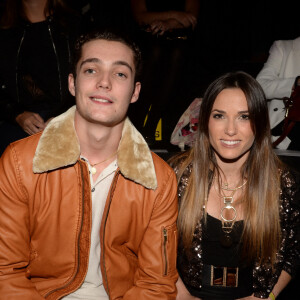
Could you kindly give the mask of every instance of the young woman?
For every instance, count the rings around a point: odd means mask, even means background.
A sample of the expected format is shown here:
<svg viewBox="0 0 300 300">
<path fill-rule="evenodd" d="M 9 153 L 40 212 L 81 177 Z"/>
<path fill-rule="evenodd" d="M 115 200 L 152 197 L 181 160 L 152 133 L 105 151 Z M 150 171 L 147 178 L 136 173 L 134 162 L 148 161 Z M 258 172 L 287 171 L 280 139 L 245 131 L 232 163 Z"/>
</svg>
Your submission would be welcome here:
<svg viewBox="0 0 300 300">
<path fill-rule="evenodd" d="M 178 177 L 179 187 L 178 191 L 180 204 L 178 223 L 180 236 L 178 254 L 178 269 L 180 277 L 177 283 L 178 291 L 177 299 L 183 300 L 194 299 L 274 299 L 284 288 L 296 272 L 296 267 L 299 263 L 300 254 L 299 225 L 300 221 L 299 204 L 299 177 L 284 166 L 273 152 L 270 135 L 270 129 L 267 106 L 262 88 L 256 80 L 244 72 L 235 72 L 226 74 L 215 80 L 208 88 L 204 96 L 200 111 L 198 133 L 194 147 L 187 152 L 171 159 L 171 163 Z"/>
</svg>

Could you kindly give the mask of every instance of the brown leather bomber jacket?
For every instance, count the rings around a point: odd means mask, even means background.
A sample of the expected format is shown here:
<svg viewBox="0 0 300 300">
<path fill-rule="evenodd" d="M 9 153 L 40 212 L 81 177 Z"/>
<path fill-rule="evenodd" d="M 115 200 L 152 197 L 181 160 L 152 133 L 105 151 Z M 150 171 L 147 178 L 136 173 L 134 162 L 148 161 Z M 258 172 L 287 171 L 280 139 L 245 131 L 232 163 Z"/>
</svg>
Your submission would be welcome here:
<svg viewBox="0 0 300 300">
<path fill-rule="evenodd" d="M 0 159 L 0 299 L 26 300 L 45 299 L 59 299 L 79 288 L 85 277 L 88 265 L 91 225 L 91 190 L 87 165 L 80 158 L 80 150 L 74 126 L 74 118 L 75 106 L 65 113 L 52 120 L 42 134 L 38 134 L 14 143 L 10 145 Z M 177 211 L 177 186 L 174 172 L 164 161 L 151 152 L 141 136 L 127 118 L 118 151 L 118 168 L 107 198 L 100 231 L 101 249 L 101 269 L 105 287 L 110 299 L 128 299 L 132 300 L 153 299 L 175 299 L 177 274 L 176 267 L 177 233 L 176 225 Z"/>
</svg>

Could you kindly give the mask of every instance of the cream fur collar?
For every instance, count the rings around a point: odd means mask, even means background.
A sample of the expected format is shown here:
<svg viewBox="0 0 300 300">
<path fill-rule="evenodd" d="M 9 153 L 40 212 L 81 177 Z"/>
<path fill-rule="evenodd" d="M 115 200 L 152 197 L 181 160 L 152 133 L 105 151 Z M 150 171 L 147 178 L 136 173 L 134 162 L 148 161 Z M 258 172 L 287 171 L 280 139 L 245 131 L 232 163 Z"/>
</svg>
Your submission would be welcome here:
<svg viewBox="0 0 300 300">
<path fill-rule="evenodd" d="M 33 173 L 41 173 L 72 165 L 76 163 L 80 156 L 80 147 L 74 125 L 74 118 L 76 106 L 72 106 L 68 111 L 53 119 L 45 129 L 40 138 L 33 160 Z M 119 170 L 125 177 L 138 183 L 149 189 L 156 189 L 157 183 L 155 169 L 151 153 L 147 144 L 140 133 L 137 131 L 128 118 L 127 118 L 124 124 L 122 135 L 118 150 L 117 158 Z"/>
</svg>

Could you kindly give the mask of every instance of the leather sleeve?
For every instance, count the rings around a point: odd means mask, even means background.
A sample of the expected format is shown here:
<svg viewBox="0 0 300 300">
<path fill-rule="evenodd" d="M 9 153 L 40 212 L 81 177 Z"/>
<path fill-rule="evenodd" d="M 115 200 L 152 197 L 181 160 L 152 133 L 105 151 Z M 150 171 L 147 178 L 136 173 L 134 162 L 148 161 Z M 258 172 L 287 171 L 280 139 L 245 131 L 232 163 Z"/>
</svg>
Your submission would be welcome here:
<svg viewBox="0 0 300 300">
<path fill-rule="evenodd" d="M 123 298 L 125 300 L 139 299 L 144 300 L 157 299 L 161 300 L 166 299 L 176 299 L 176 289 L 175 284 L 178 277 L 176 268 L 177 248 L 177 228 L 176 224 L 178 211 L 177 190 L 177 186 L 175 174 L 170 168 L 166 168 L 165 171 L 167 180 L 162 182 L 158 179 L 161 191 L 155 203 L 150 221 L 141 243 L 138 255 L 138 268 L 135 274 L 133 287 L 127 291 Z"/>
<path fill-rule="evenodd" d="M 30 260 L 30 237 L 29 226 L 30 222 L 26 189 L 22 182 L 22 178 L 24 175 L 24 170 L 18 158 L 13 146 L 9 146 L 0 159 L 0 299 L 27 300 L 37 300 L 44 299 L 37 291 L 29 279 L 26 278 L 26 269 Z"/>
</svg>

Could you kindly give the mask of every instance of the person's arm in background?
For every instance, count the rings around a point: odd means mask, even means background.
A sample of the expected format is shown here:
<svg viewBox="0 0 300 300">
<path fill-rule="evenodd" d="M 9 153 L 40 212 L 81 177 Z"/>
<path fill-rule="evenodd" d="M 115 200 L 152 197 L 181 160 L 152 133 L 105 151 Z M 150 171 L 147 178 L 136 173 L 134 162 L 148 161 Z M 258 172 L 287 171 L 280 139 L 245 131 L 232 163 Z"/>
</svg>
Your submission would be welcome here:
<svg viewBox="0 0 300 300">
<path fill-rule="evenodd" d="M 289 97 L 291 94 L 292 88 L 295 81 L 296 76 L 289 77 L 285 78 L 280 78 L 279 75 L 285 58 L 284 47 L 283 43 L 288 41 L 275 41 L 271 47 L 269 52 L 269 56 L 261 71 L 259 73 L 256 78 L 262 87 L 265 93 L 267 99 L 281 99 L 285 97 Z"/>
<path fill-rule="evenodd" d="M 15 120 L 24 131 L 30 135 L 37 133 L 43 130 L 46 126 L 46 124 L 40 115 L 37 113 L 26 111 L 24 111 L 24 112 L 18 115 Z"/>
<path fill-rule="evenodd" d="M 187 0 L 185 6 L 185 11 L 177 11 L 169 10 L 171 11 L 153 12 L 147 10 L 147 9 L 145 0 L 131 0 L 131 7 L 133 15 L 137 22 L 141 27 L 145 26 L 148 30 L 154 34 L 162 34 L 167 31 L 174 29 L 184 28 L 188 28 L 190 27 L 194 29 L 197 24 L 197 19 L 199 11 L 199 0 Z"/>
<path fill-rule="evenodd" d="M 24 111 L 22 104 L 13 101 L 6 90 L 7 83 L 4 80 L 0 79 L 1 84 L 0 97 L 0 120 L 6 121 L 12 123 L 17 123 L 27 134 L 31 135 L 40 131 L 44 129 L 45 125 L 44 120 L 36 113 L 31 112 L 27 111 Z"/>
</svg>

